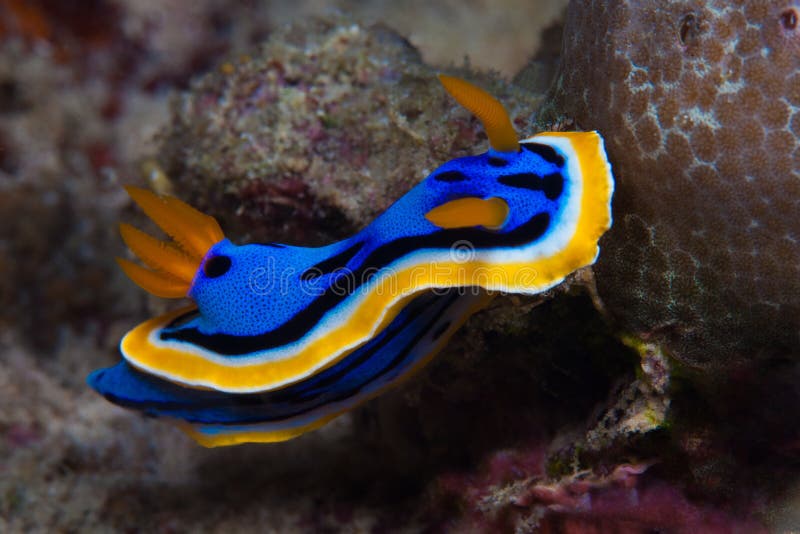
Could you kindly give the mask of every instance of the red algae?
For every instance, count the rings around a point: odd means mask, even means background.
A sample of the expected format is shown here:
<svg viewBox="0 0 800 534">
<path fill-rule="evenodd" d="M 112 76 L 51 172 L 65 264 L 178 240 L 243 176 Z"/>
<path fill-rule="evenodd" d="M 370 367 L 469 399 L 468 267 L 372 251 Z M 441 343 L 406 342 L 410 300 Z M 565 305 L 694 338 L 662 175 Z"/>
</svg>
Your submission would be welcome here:
<svg viewBox="0 0 800 534">
<path fill-rule="evenodd" d="M 447 524 L 447 529 L 453 531 L 575 532 L 619 532 L 644 533 L 653 531 L 726 533 L 735 531 L 764 533 L 768 530 L 760 523 L 742 514 L 742 510 L 726 510 L 689 499 L 682 487 L 659 480 L 648 474 L 651 463 L 621 464 L 604 469 L 603 473 L 583 471 L 557 478 L 546 478 L 542 472 L 542 444 L 496 452 L 481 470 L 469 475 L 443 475 L 438 482 L 436 500 L 454 499 L 465 511 L 458 519 Z M 505 467 L 498 471 L 498 463 Z"/>
</svg>

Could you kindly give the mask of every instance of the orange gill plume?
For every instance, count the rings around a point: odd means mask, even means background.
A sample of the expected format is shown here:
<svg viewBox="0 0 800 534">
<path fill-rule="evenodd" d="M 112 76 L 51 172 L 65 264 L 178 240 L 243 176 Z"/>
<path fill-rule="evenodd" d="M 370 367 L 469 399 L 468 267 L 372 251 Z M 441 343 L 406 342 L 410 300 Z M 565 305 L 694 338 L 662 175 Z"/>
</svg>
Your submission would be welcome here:
<svg viewBox="0 0 800 534">
<path fill-rule="evenodd" d="M 167 234 L 173 238 L 174 243 L 161 241 L 127 224 L 120 224 L 120 233 L 127 246 L 149 269 L 122 258 L 117 258 L 117 262 L 126 274 L 143 289 L 159 297 L 180 298 L 187 295 L 194 277 L 209 249 L 224 238 L 223 232 L 215 219 L 202 213 L 174 197 L 161 197 L 145 189 L 129 186 L 126 190 L 135 203 Z"/>
<path fill-rule="evenodd" d="M 489 139 L 491 147 L 500 152 L 517 152 L 519 148 L 518 138 L 508 114 L 503 105 L 491 95 L 482 89 L 460 78 L 439 74 L 440 81 L 450 95 L 460 104 L 481 121 Z"/>
</svg>

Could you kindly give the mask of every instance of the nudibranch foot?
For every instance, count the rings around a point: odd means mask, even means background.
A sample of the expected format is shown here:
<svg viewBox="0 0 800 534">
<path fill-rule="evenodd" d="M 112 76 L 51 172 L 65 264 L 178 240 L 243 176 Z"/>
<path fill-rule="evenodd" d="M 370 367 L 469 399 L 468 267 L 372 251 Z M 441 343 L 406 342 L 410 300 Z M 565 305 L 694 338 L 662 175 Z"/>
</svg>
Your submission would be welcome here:
<svg viewBox="0 0 800 534">
<path fill-rule="evenodd" d="M 356 235 L 318 249 L 269 243 L 238 246 L 226 239 L 215 221 L 174 198 L 162 198 L 139 188 L 128 188 L 131 197 L 176 243 L 163 243 L 127 225 L 121 225 L 122 238 L 148 267 L 121 260 L 121 264 L 133 280 L 150 292 L 167 297 L 189 296 L 194 305 L 144 322 L 125 335 L 119 347 L 126 363 L 90 376 L 90 384 L 114 403 L 179 421 L 194 438 L 207 445 L 287 439 L 314 428 L 385 389 L 427 361 L 461 323 L 485 301 L 485 292 L 539 293 L 561 282 L 570 273 L 596 261 L 599 237 L 610 227 L 613 180 L 600 135 L 595 132 L 549 132 L 518 141 L 507 112 L 496 99 L 465 81 L 443 76 L 442 82 L 451 94 L 484 122 L 492 149 L 486 153 L 452 160 L 438 168 Z"/>
<path fill-rule="evenodd" d="M 242 394 L 187 388 L 136 370 L 124 361 L 113 367 L 96 371 L 89 376 L 88 383 L 111 402 L 153 416 L 172 418 L 181 422 L 180 427 L 205 447 L 247 442 L 272 442 L 286 440 L 318 427 L 335 417 L 361 404 L 419 369 L 440 349 L 467 318 L 492 298 L 485 292 L 452 290 L 423 294 L 406 306 L 380 334 L 332 366 L 306 380 L 279 390 L 260 393 Z"/>
</svg>

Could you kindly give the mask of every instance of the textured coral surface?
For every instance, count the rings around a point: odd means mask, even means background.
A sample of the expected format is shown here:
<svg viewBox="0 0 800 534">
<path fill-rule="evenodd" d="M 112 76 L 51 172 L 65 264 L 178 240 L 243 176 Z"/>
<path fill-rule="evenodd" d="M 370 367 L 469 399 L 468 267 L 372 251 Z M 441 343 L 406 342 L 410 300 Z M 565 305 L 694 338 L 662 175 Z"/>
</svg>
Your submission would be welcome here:
<svg viewBox="0 0 800 534">
<path fill-rule="evenodd" d="M 566 19 L 562 69 L 555 97 L 556 107 L 583 127 L 603 131 L 618 181 L 614 202 L 615 226 L 602 242 L 603 251 L 596 269 L 599 293 L 610 311 L 630 330 L 663 342 L 684 363 L 717 370 L 762 357 L 797 356 L 800 345 L 800 39 L 799 6 L 784 0 L 667 1 L 598 0 L 572 2 Z"/>
<path fill-rule="evenodd" d="M 341 237 L 377 215 L 442 162 L 469 153 L 486 142 L 478 121 L 456 106 L 440 88 L 433 69 L 422 65 L 415 49 L 397 35 L 381 28 L 369 29 L 344 19 L 328 21 L 313 19 L 300 27 L 292 27 L 275 34 L 254 57 L 249 56 L 198 79 L 174 108 L 172 124 L 165 134 L 160 160 L 176 191 L 223 221 L 230 235 L 244 234 L 248 239 L 314 244 Z M 512 118 L 524 125 L 542 98 L 494 83 L 495 92 L 507 102 Z"/>
</svg>

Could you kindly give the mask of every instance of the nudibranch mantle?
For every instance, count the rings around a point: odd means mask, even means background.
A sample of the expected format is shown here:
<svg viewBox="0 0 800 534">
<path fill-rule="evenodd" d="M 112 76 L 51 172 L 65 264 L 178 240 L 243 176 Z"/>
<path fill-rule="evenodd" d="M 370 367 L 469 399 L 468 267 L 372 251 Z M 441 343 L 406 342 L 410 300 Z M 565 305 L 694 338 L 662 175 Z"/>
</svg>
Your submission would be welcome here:
<svg viewBox="0 0 800 534">
<path fill-rule="evenodd" d="M 488 300 L 487 292 L 538 293 L 560 283 L 569 273 L 596 261 L 599 237 L 610 227 L 613 180 L 600 135 L 595 132 L 545 132 L 518 142 L 503 106 L 481 90 L 461 80 L 442 76 L 446 89 L 485 123 L 492 148 L 484 154 L 455 159 L 443 164 L 356 235 L 325 247 L 311 248 L 272 243 L 237 246 L 225 238 L 214 221 L 177 200 L 129 187 L 132 198 L 177 242 L 169 246 L 124 225 L 123 238 L 152 270 L 121 259 L 122 268 L 142 287 L 162 296 L 189 296 L 196 305 L 149 320 L 125 335 L 119 348 L 127 363 L 90 375 L 89 383 L 115 403 L 183 421 L 189 434 L 206 445 L 289 439 L 370 398 L 429 359 L 462 322 Z M 315 390 L 314 402 L 309 401 L 308 387 Z"/>
<path fill-rule="evenodd" d="M 607 174 L 607 162 L 600 160 L 602 144 L 596 133 L 541 134 L 521 142 L 521 151 L 514 154 L 487 154 L 457 159 L 446 163 L 353 237 L 327 247 L 311 248 L 266 244 L 234 245 L 226 239 L 211 247 L 188 292 L 200 309 L 147 322 L 126 335 L 121 346 L 123 355 L 134 367 L 182 384 L 233 392 L 254 392 L 278 388 L 300 380 L 332 364 L 381 330 L 414 295 L 436 288 L 478 285 L 489 291 L 535 294 L 553 286 L 574 270 L 593 262 L 598 253 L 597 240 L 608 225 L 608 184 L 584 179 L 594 165 Z M 463 198 L 500 198 L 508 205 L 508 215 L 498 229 L 470 226 L 469 213 L 463 214 L 463 227 L 440 228 L 424 217 L 438 206 Z M 228 268 L 223 275 L 208 276 L 206 266 L 228 257 Z M 593 146 L 599 161 L 585 162 L 577 155 Z M 508 164 L 489 163 L 500 158 Z"/>
</svg>

